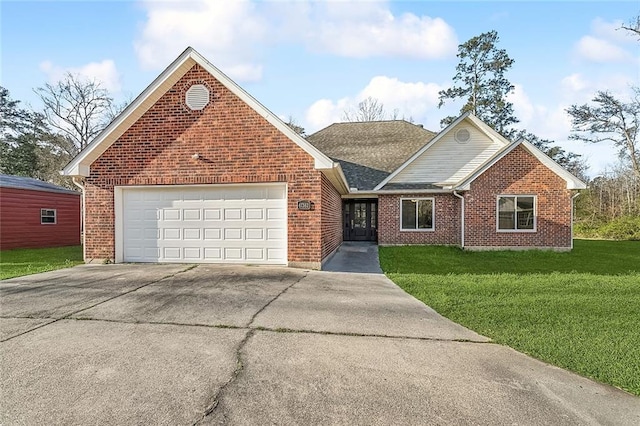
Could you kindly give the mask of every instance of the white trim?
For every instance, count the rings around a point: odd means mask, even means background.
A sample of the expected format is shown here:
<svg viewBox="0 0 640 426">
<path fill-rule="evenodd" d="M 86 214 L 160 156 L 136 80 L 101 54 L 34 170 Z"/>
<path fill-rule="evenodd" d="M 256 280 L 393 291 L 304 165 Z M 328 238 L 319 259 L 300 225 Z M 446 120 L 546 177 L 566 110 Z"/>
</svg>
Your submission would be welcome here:
<svg viewBox="0 0 640 426">
<path fill-rule="evenodd" d="M 296 144 L 315 159 L 315 168 L 319 170 L 335 168 L 335 163 L 294 131 L 279 118 L 265 107 L 191 47 L 189 47 L 175 60 L 115 119 L 80 153 L 63 169 L 62 174 L 76 176 L 90 176 L 90 164 L 102 155 L 110 145 L 114 142 L 150 108 L 154 105 L 156 101 L 196 64 L 200 65 L 229 90 Z"/>
<path fill-rule="evenodd" d="M 400 213 L 399 222 L 400 232 L 431 232 L 435 231 L 435 197 L 400 197 Z M 416 201 L 416 229 L 406 229 L 402 227 L 403 215 L 403 200 Z M 430 200 L 432 207 L 432 224 L 431 228 L 418 228 L 419 223 L 418 212 L 418 202 L 425 200 Z"/>
<path fill-rule="evenodd" d="M 564 180 L 567 184 L 567 189 L 586 189 L 587 185 L 581 180 L 573 175 L 536 147 L 524 139 L 520 139 L 498 151 L 488 160 L 471 174 L 455 185 L 455 189 L 460 190 L 469 190 L 471 183 L 483 173 L 517 147 L 521 145 L 549 169 Z"/>
<path fill-rule="evenodd" d="M 383 190 L 359 191 L 356 193 L 352 192 L 343 196 L 343 198 L 357 198 L 361 195 L 368 197 L 376 197 L 380 195 L 393 195 L 416 194 L 449 194 L 453 192 L 451 189 L 423 189 L 419 190 L 413 189 L 400 189 L 396 190 Z"/>
<path fill-rule="evenodd" d="M 463 195 L 461 195 L 455 191 L 453 191 L 453 195 L 460 199 L 461 201 L 461 248 L 465 248 L 465 199 Z"/>
<path fill-rule="evenodd" d="M 114 186 L 114 218 L 115 216 L 114 225 L 114 263 L 122 263 L 124 258 L 124 245 L 123 241 L 124 237 L 124 218 L 123 188 L 135 188 L 137 187 L 125 186 Z"/>
<path fill-rule="evenodd" d="M 444 129 L 435 136 L 435 137 L 419 150 L 405 162 L 374 188 L 374 191 L 382 188 L 404 169 L 412 163 L 431 147 L 441 139 L 460 123 L 464 120 L 468 120 L 491 139 L 496 142 L 506 146 L 510 142 L 503 137 L 470 112 L 466 112 L 460 116 Z"/>
<path fill-rule="evenodd" d="M 532 194 L 498 194 L 496 197 L 496 232 L 501 233 L 537 233 L 537 220 L 538 216 L 537 205 L 537 196 Z M 518 197 L 529 197 L 533 198 L 533 229 L 518 229 L 517 226 L 517 201 Z M 499 229 L 499 204 L 500 198 L 504 197 L 511 197 L 515 198 L 514 203 L 514 211 L 515 215 L 514 220 L 515 229 Z"/>
<path fill-rule="evenodd" d="M 41 222 L 39 223 L 42 225 L 56 225 L 57 223 L 57 209 L 47 208 L 41 208 L 40 217 Z M 41 221 L 46 217 L 49 217 L 47 218 L 53 217 L 53 222 L 45 222 Z M 49 216 L 43 215 L 43 212 L 53 212 L 53 216 Z"/>
<path fill-rule="evenodd" d="M 72 176 L 72 183 L 81 189 L 81 206 L 80 217 L 81 243 L 83 250 L 83 261 L 87 262 L 86 261 L 86 242 L 85 244 L 86 236 L 86 195 L 85 186 L 79 181 L 77 176 Z"/>
<path fill-rule="evenodd" d="M 575 199 L 582 193 L 578 192 L 572 196 L 571 201 L 571 215 L 570 234 L 570 239 L 571 237 L 570 245 L 572 251 L 574 247 L 574 226 L 575 204 Z"/>
</svg>

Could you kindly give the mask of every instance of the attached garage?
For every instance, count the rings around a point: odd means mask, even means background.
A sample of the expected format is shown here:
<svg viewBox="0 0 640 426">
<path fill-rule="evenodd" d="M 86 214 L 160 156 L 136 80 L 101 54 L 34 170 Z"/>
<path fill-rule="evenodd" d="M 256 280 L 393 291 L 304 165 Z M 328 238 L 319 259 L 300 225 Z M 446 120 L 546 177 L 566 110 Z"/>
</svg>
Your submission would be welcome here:
<svg viewBox="0 0 640 426">
<path fill-rule="evenodd" d="M 340 165 L 322 153 L 195 51 L 189 47 L 75 158 L 65 167 L 64 172 L 83 188 L 85 204 L 84 258 L 86 262 L 152 262 L 266 264 L 318 269 L 342 241 L 341 195 L 348 193 L 348 186 Z"/>
<path fill-rule="evenodd" d="M 116 261 L 133 262 L 150 262 L 287 264 L 287 205 L 285 184 L 247 184 L 243 185 L 152 186 L 115 188 L 116 206 Z"/>
</svg>

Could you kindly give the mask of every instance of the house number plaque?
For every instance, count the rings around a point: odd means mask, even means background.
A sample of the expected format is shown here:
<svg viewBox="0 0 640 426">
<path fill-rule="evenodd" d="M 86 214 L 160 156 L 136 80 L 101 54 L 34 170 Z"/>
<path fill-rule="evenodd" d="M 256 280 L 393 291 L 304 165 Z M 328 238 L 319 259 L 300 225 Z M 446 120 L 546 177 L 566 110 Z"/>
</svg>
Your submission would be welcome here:
<svg viewBox="0 0 640 426">
<path fill-rule="evenodd" d="M 312 202 L 308 200 L 299 200 L 297 206 L 298 204 L 298 210 L 307 211 L 312 209 Z"/>
</svg>

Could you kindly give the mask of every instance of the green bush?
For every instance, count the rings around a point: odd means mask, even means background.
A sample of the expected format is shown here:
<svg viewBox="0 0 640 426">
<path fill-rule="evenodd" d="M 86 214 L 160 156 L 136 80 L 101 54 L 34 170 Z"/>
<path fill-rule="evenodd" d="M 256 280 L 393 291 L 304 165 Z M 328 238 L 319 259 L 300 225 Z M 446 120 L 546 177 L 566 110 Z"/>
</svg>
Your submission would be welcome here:
<svg viewBox="0 0 640 426">
<path fill-rule="evenodd" d="M 600 228 L 600 232 L 603 238 L 621 240 L 640 240 L 640 217 L 622 217 L 608 223 Z"/>
<path fill-rule="evenodd" d="M 640 240 L 640 216 L 627 216 L 615 219 L 607 223 L 601 224 L 590 223 L 586 222 L 576 223 L 574 227 L 574 232 L 577 237 L 588 238 L 596 238 L 616 240 Z"/>
</svg>

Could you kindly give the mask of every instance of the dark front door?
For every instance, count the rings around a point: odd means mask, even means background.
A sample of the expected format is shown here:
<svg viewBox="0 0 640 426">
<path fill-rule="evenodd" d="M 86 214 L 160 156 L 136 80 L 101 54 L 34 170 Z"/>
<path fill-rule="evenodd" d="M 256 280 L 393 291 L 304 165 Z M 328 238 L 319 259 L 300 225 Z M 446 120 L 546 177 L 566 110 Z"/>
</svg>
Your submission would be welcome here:
<svg viewBox="0 0 640 426">
<path fill-rule="evenodd" d="M 344 205 L 344 241 L 377 241 L 377 200 L 347 200 Z"/>
</svg>

